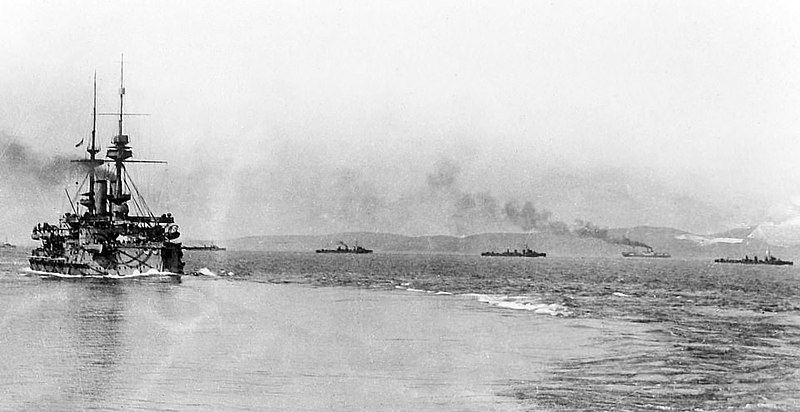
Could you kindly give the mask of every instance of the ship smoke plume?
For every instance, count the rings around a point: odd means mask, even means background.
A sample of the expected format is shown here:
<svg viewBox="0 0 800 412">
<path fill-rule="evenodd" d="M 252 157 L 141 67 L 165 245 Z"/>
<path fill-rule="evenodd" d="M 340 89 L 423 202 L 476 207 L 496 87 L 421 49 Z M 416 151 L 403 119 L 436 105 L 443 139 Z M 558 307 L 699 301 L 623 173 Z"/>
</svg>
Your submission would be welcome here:
<svg viewBox="0 0 800 412">
<path fill-rule="evenodd" d="M 575 228 L 572 232 L 581 237 L 588 237 L 602 240 L 612 244 L 625 245 L 625 246 L 640 247 L 652 250 L 652 247 L 642 242 L 632 240 L 624 236 L 621 238 L 617 238 L 609 236 L 608 229 L 602 228 L 588 221 L 583 221 L 579 219 L 575 221 Z"/>
<path fill-rule="evenodd" d="M 614 244 L 650 248 L 646 244 L 626 238 L 612 238 L 608 231 L 590 222 L 578 221 L 573 226 L 555 219 L 550 211 L 521 196 L 499 197 L 487 191 L 469 190 L 463 165 L 449 158 L 441 158 L 406 186 L 397 186 L 393 193 L 385 189 L 392 182 L 364 168 L 329 165 L 305 153 L 294 154 L 290 150 L 271 166 L 263 169 L 244 168 L 237 170 L 205 165 L 199 170 L 185 170 L 172 178 L 179 183 L 172 185 L 165 201 L 167 210 L 172 205 L 198 205 L 184 210 L 180 221 L 189 227 L 207 228 L 209 218 L 213 219 L 215 227 L 234 228 L 227 236 L 243 233 L 329 233 L 345 231 L 388 232 L 409 235 L 445 234 L 458 236 L 491 232 L 539 231 L 595 238 Z M 85 164 L 72 162 L 65 156 L 47 156 L 16 139 L 0 132 L 0 172 L 6 178 L 0 184 L 0 201 L 12 208 L 0 221 L 8 226 L 29 220 L 26 216 L 53 216 L 53 205 L 64 203 L 64 190 L 52 190 L 63 184 L 77 185 L 87 170 Z M 104 167 L 96 169 L 96 178 L 116 181 L 114 171 Z M 245 209 L 245 205 L 261 216 L 255 225 L 250 214 L 229 212 Z M 18 228 L 19 232 L 27 232 L 28 228 Z"/>
<path fill-rule="evenodd" d="M 56 209 L 55 205 L 63 204 L 66 198 L 64 191 L 57 188 L 61 185 L 72 186 L 75 182 L 74 178 L 80 175 L 83 168 L 79 163 L 71 162 L 69 157 L 59 155 L 49 156 L 36 152 L 16 138 L 0 131 L 0 202 L 4 209 L 0 219 L 0 225 L 12 243 L 26 240 L 29 236 L 31 227 L 39 217 L 52 217 L 60 213 L 60 209 Z"/>
<path fill-rule="evenodd" d="M 503 202 L 487 192 L 468 192 L 460 189 L 458 180 L 461 168 L 457 163 L 448 159 L 440 159 L 434 166 L 434 170 L 426 176 L 427 189 L 436 195 L 432 198 L 440 200 L 445 210 L 453 210 L 447 218 L 451 227 L 451 234 L 462 235 L 495 230 L 508 230 L 512 228 L 518 228 L 524 231 L 530 231 L 536 229 L 546 229 L 551 225 L 550 218 L 552 214 L 546 210 L 538 210 L 531 201 L 519 201 L 514 199 Z"/>
<path fill-rule="evenodd" d="M 22 179 L 33 178 L 37 182 L 44 185 L 51 186 L 64 182 L 65 177 L 72 175 L 81 171 L 81 165 L 71 162 L 69 158 L 62 156 L 49 157 L 36 153 L 26 146 L 20 143 L 15 139 L 0 133 L 0 172 L 5 178 Z"/>
</svg>

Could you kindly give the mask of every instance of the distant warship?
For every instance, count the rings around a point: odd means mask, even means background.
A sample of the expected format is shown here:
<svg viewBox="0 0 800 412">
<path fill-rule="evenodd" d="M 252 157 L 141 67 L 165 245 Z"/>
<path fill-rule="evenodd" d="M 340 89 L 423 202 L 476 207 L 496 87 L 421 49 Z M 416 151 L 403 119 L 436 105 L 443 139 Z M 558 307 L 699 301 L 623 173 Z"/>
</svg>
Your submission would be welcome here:
<svg viewBox="0 0 800 412">
<path fill-rule="evenodd" d="M 643 251 L 635 251 L 637 250 L 632 251 L 622 252 L 622 256 L 625 257 L 654 258 L 669 258 L 672 256 L 668 253 L 662 252 L 654 252 L 652 248 L 647 248 Z"/>
<path fill-rule="evenodd" d="M 368 254 L 373 252 L 373 250 L 363 248 L 363 247 L 356 245 L 355 248 L 351 248 L 346 244 L 340 240 L 339 245 L 336 249 L 320 249 L 316 250 L 316 253 L 340 253 L 363 254 Z"/>
<path fill-rule="evenodd" d="M 0 249 L 15 249 L 16 247 L 17 246 L 10 243 L 9 244 L 7 240 L 0 244 Z"/>
<path fill-rule="evenodd" d="M 715 263 L 726 263 L 749 264 L 772 265 L 793 265 L 793 261 L 785 261 L 770 255 L 768 252 L 767 255 L 764 259 L 759 259 L 756 255 L 752 259 L 747 256 L 743 259 L 737 259 L 719 258 L 714 260 Z"/>
<path fill-rule="evenodd" d="M 221 247 L 216 245 L 212 243 L 213 244 L 206 244 L 195 246 L 183 246 L 182 249 L 185 250 L 193 250 L 214 251 L 225 251 L 226 249 L 225 247 Z"/>
<path fill-rule="evenodd" d="M 498 252 L 490 251 L 481 253 L 481 256 L 498 257 L 546 257 L 546 253 L 533 251 L 526 246 L 522 251 L 516 250 L 516 249 L 512 251 L 508 249 L 504 252 Z"/>
<path fill-rule="evenodd" d="M 119 113 L 113 113 L 118 119 L 118 129 L 106 154 L 106 160 L 97 156 L 100 151 L 95 142 L 97 110 L 97 84 L 95 76 L 94 93 L 93 123 L 90 142 L 87 146 L 88 158 L 74 161 L 86 167 L 87 175 L 78 191 L 81 197 L 77 205 L 62 216 L 57 224 L 41 223 L 35 226 L 32 233 L 32 239 L 40 241 L 42 245 L 33 250 L 29 259 L 31 272 L 47 277 L 94 278 L 122 278 L 146 276 L 179 281 L 184 268 L 182 244 L 174 241 L 181 235 L 171 214 L 153 215 L 131 179 L 126 167 L 126 163 L 164 163 L 159 161 L 133 160 L 129 137 L 123 130 L 123 99 L 125 90 L 122 79 L 123 67 L 121 62 L 120 70 Z M 136 210 L 136 214 L 132 214 L 129 208 L 129 201 Z M 112 168 L 99 169 L 108 163 Z"/>
</svg>

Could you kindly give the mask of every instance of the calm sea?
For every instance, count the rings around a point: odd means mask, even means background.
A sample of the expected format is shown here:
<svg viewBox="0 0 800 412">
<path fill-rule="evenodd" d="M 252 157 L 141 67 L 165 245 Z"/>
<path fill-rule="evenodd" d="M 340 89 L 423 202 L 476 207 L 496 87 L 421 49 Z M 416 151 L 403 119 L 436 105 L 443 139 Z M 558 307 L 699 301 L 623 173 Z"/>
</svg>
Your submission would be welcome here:
<svg viewBox="0 0 800 412">
<path fill-rule="evenodd" d="M 800 410 L 800 273 L 792 267 L 738 266 L 672 259 L 634 260 L 619 258 L 482 258 L 478 256 L 393 254 L 353 255 L 317 255 L 312 253 L 188 252 L 188 269 L 201 271 L 203 276 L 185 276 L 183 283 L 57 281 L 19 275 L 27 265 L 24 250 L 0 252 L 0 410 L 396 410 L 401 411 L 644 410 Z"/>
</svg>

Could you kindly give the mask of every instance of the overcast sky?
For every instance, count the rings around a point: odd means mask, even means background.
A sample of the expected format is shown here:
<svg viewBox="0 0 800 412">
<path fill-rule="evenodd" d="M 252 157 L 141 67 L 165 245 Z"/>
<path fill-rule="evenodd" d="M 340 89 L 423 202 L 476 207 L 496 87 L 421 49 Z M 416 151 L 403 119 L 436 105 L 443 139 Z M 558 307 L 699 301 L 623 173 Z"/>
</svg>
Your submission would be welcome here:
<svg viewBox="0 0 800 412">
<path fill-rule="evenodd" d="M 166 174 L 176 193 L 156 193 L 155 205 L 169 207 L 194 238 L 355 230 L 464 234 L 486 230 L 515 230 L 489 221 L 464 225 L 458 200 L 480 193 L 500 204 L 529 201 L 561 221 L 590 220 L 602 226 L 666 225 L 697 232 L 713 232 L 744 225 L 787 221 L 798 215 L 791 201 L 800 193 L 800 24 L 800 6 L 790 2 L 680 1 L 462 1 L 174 2 L 162 1 L 4 2 L 0 9 L 0 131 L 7 141 L 19 142 L 44 156 L 80 154 L 73 145 L 90 131 L 92 73 L 97 70 L 100 111 L 114 111 L 121 53 L 125 53 L 126 108 L 151 115 L 127 121 L 136 156 L 170 160 Z M 113 122 L 103 121 L 98 135 L 106 142 L 113 134 Z M 54 219 L 63 206 L 59 204 L 31 220 Z M 430 177 L 448 173 L 447 185 L 435 185 Z M 0 189 L 14 190 L 8 181 Z"/>
</svg>

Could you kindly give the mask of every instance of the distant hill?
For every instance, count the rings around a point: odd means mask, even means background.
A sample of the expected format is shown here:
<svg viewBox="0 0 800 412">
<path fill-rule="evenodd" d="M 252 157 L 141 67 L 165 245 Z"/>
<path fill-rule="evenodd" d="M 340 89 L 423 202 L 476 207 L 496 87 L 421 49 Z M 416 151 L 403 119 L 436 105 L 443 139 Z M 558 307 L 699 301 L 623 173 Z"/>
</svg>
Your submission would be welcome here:
<svg viewBox="0 0 800 412">
<path fill-rule="evenodd" d="M 440 235 L 412 237 L 385 233 L 355 232 L 313 236 L 253 236 L 226 241 L 225 245 L 232 250 L 297 251 L 311 251 L 321 248 L 335 248 L 340 241 L 352 246 L 358 245 L 380 252 L 411 252 L 476 254 L 485 251 L 503 251 L 507 249 L 521 249 L 527 246 L 533 249 L 573 256 L 598 256 L 618 253 L 624 249 L 596 239 L 583 239 L 569 234 L 563 235 L 544 233 L 531 234 L 525 233 L 490 233 L 459 237 Z"/>
<path fill-rule="evenodd" d="M 712 258 L 719 257 L 764 256 L 769 249 L 773 255 L 787 259 L 800 259 L 800 247 L 781 247 L 769 245 L 761 240 L 748 238 L 751 229 L 741 229 L 713 235 L 697 235 L 671 228 L 641 226 L 632 228 L 607 229 L 606 238 L 579 236 L 573 233 L 554 233 L 548 232 L 526 233 L 486 233 L 461 237 L 438 235 L 413 237 L 386 233 L 355 232 L 319 235 L 252 236 L 228 240 L 223 244 L 230 250 L 271 251 L 293 251 L 310 252 L 322 248 L 335 248 L 341 241 L 351 246 L 359 245 L 379 252 L 410 252 L 478 254 L 485 251 L 499 251 L 521 249 L 527 246 L 537 251 L 546 252 L 550 256 L 584 256 L 588 257 L 607 256 L 621 256 L 622 251 L 634 250 L 631 246 L 615 243 L 624 238 L 649 245 L 656 251 L 667 252 L 676 258 Z"/>
<path fill-rule="evenodd" d="M 749 237 L 754 228 L 742 228 L 711 235 L 698 235 L 670 228 L 640 226 L 632 228 L 609 230 L 610 236 L 623 236 L 645 243 L 658 251 L 664 251 L 680 258 L 703 258 L 722 257 L 765 256 L 768 249 L 772 255 L 793 260 L 800 258 L 800 247 L 783 247 L 768 244 L 762 240 Z"/>
</svg>

